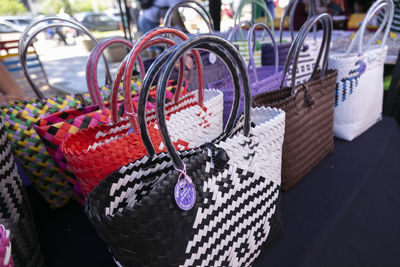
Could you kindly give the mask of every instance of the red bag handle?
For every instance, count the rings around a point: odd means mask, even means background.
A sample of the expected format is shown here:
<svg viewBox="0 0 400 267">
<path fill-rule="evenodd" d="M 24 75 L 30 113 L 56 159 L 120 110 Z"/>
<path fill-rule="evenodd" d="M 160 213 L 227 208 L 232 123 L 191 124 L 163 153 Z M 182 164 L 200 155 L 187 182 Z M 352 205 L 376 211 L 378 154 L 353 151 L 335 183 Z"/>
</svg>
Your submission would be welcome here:
<svg viewBox="0 0 400 267">
<path fill-rule="evenodd" d="M 126 64 L 128 56 L 132 53 L 133 49 L 124 59 L 119 68 L 115 79 L 112 87 L 111 102 L 111 107 L 112 109 L 111 114 L 111 118 L 113 123 L 117 123 L 119 120 L 117 101 L 118 92 L 121 81 L 124 76 L 126 68 Z M 165 38 L 157 38 L 149 41 L 142 49 L 143 50 L 147 49 L 147 48 L 156 44 L 161 44 L 174 45 L 176 44 L 173 40 Z M 183 83 L 183 78 L 184 64 L 183 59 L 180 61 L 180 65 L 179 74 L 177 88 L 175 95 L 175 99 L 178 99 L 180 94 L 180 89 Z M 126 108 L 126 114 L 130 113 Z M 129 101 L 131 104 L 133 102 Z M 139 58 L 140 60 L 140 55 Z"/>
<path fill-rule="evenodd" d="M 87 62 L 86 69 L 86 80 L 89 90 L 96 93 L 97 99 L 101 100 L 100 103 L 94 103 L 100 106 L 100 109 L 104 110 L 104 104 L 102 98 L 100 94 L 97 76 L 97 68 L 99 60 L 102 55 L 103 51 L 108 47 L 116 43 L 120 43 L 125 45 L 131 49 L 133 46 L 133 44 L 127 40 L 122 38 L 117 37 L 115 38 L 110 38 L 102 41 L 93 49 Z M 143 78 L 144 76 L 144 67 L 142 59 L 139 57 L 139 63 L 140 71 Z"/>
<path fill-rule="evenodd" d="M 129 77 L 132 75 L 133 67 L 136 58 L 141 51 L 142 51 L 145 44 L 155 37 L 162 34 L 171 34 L 176 36 L 183 40 L 190 38 L 186 34 L 176 29 L 164 27 L 160 28 L 157 28 L 144 34 L 135 44 L 133 49 L 127 57 L 127 65 L 125 69 L 124 77 Z M 124 95 L 124 100 L 126 113 L 134 130 L 138 133 L 139 129 L 137 123 L 133 105 L 131 101 L 131 79 L 127 79 L 125 78 L 123 83 Z M 198 78 L 199 83 L 198 96 L 199 105 L 203 107 L 203 76 L 201 60 L 198 51 L 194 51 L 195 62 L 198 67 Z M 179 86 L 177 91 L 179 91 L 181 86 Z"/>
</svg>

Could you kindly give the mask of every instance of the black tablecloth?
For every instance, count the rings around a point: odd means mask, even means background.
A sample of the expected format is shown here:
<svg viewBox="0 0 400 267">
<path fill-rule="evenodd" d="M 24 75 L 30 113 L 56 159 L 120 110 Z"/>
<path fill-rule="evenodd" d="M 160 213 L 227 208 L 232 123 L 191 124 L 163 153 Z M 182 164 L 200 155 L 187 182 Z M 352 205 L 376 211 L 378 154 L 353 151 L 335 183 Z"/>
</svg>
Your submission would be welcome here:
<svg viewBox="0 0 400 267">
<path fill-rule="evenodd" d="M 285 232 L 279 241 L 266 253 L 259 257 L 255 266 L 396 266 L 400 266 L 400 128 L 392 118 L 385 118 L 358 138 L 351 142 L 335 140 L 335 151 L 297 185 L 289 191 L 282 194 L 282 203 Z M 85 218 L 82 207 L 75 203 L 51 212 L 31 188 L 29 193 L 43 251 L 49 266 L 114 266 L 112 258 L 105 245 Z"/>
</svg>

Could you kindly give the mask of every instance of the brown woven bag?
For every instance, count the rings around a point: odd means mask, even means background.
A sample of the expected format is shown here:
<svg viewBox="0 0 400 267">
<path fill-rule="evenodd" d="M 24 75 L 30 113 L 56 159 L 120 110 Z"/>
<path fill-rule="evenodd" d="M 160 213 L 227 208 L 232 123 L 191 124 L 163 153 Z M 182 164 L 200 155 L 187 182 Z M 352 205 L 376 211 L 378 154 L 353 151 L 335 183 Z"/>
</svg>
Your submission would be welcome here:
<svg viewBox="0 0 400 267">
<path fill-rule="evenodd" d="M 327 70 L 327 59 L 332 29 L 332 21 L 328 14 L 321 14 L 321 15 L 310 18 L 303 26 L 293 42 L 286 61 L 284 72 L 287 73 L 288 66 L 294 56 L 293 66 L 297 67 L 298 56 L 306 36 L 312 28 L 312 26 L 318 22 L 323 24 L 324 33 L 321 48 L 315 66 L 318 66 L 323 54 L 323 60 L 321 70 L 314 69 L 312 77 L 309 81 L 292 88 L 288 87 L 282 89 L 256 95 L 253 101 L 253 105 L 258 106 L 268 106 L 283 109 L 286 113 L 286 122 L 282 161 L 282 188 L 286 190 L 293 186 L 313 168 L 326 156 L 333 151 L 334 146 L 333 141 L 333 122 L 335 89 L 337 74 L 337 70 Z M 292 74 L 292 84 L 294 84 L 295 77 L 295 73 Z"/>
</svg>

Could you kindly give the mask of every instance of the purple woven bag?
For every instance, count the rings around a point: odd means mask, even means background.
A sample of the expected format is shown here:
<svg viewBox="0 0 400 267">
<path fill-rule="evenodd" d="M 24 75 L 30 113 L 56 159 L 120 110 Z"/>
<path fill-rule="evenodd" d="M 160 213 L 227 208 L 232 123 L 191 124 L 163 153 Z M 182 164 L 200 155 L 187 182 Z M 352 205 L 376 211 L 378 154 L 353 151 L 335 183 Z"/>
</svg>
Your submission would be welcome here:
<svg viewBox="0 0 400 267">
<path fill-rule="evenodd" d="M 289 15 L 290 11 L 289 22 L 289 30 L 291 37 L 292 41 L 294 37 L 293 28 L 293 21 L 294 11 L 298 1 L 296 0 L 291 0 L 288 5 L 285 9 L 283 14 L 281 18 L 279 32 L 280 32 L 279 41 L 277 45 L 279 57 L 279 66 L 284 66 L 290 48 L 293 41 L 283 43 L 283 37 L 284 23 L 285 17 Z M 273 57 L 272 57 L 275 53 L 273 44 L 261 44 L 262 66 L 269 66 L 274 64 Z"/>
<path fill-rule="evenodd" d="M 278 58 L 279 60 L 278 49 L 273 34 L 265 24 L 257 23 L 251 27 L 248 33 L 248 40 L 250 59 L 248 67 L 249 76 L 252 96 L 253 96 L 262 92 L 267 92 L 278 89 L 282 80 L 283 74 L 283 67 L 278 66 Z M 257 26 L 262 26 L 271 37 L 274 48 L 275 65 L 271 66 L 264 66 L 256 68 L 255 67 L 253 52 L 256 46 L 251 47 L 252 38 L 250 36 L 254 38 L 254 31 Z M 229 119 L 230 111 L 234 97 L 233 83 L 229 75 L 217 81 L 208 84 L 208 88 L 218 89 L 222 91 L 224 95 L 224 109 L 223 114 L 224 126 Z M 243 99 L 241 99 L 239 113 L 243 112 Z M 286 84 L 285 79 L 283 84 Z"/>
<path fill-rule="evenodd" d="M 281 18 L 279 31 L 280 33 L 279 39 L 279 43 L 277 44 L 279 57 L 279 66 L 284 66 L 288 54 L 294 37 L 294 27 L 293 22 L 294 14 L 296 7 L 298 3 L 298 0 L 291 0 L 285 9 L 283 14 Z M 264 66 L 269 66 L 274 64 L 273 58 L 274 52 L 274 48 L 273 44 L 261 44 L 261 64 Z M 289 29 L 291 41 L 283 43 L 284 20 L 286 16 L 289 16 Z M 315 0 L 311 0 L 310 3 L 309 17 L 310 17 L 316 14 Z M 314 33 L 316 33 L 316 28 L 314 28 Z M 291 70 L 288 71 L 291 72 Z"/>
</svg>

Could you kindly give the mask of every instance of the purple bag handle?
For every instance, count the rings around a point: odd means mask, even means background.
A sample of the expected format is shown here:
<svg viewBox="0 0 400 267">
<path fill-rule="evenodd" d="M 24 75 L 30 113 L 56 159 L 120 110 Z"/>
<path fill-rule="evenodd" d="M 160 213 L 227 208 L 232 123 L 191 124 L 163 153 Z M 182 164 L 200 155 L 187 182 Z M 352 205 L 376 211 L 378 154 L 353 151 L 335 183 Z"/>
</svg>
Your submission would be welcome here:
<svg viewBox="0 0 400 267">
<path fill-rule="evenodd" d="M 257 75 L 256 68 L 254 60 L 254 54 L 256 39 L 254 32 L 257 26 L 259 26 L 263 27 L 265 31 L 267 31 L 268 35 L 271 37 L 273 44 L 274 48 L 275 60 L 275 74 L 277 74 L 278 73 L 279 57 L 277 44 L 276 44 L 274 36 L 270 29 L 269 30 L 268 26 L 262 23 L 255 23 L 250 29 L 248 33 L 247 40 L 248 38 L 248 48 L 250 59 L 248 65 L 248 69 L 252 68 L 252 70 L 257 82 L 259 81 Z M 253 46 L 250 45 L 253 40 Z"/>
<path fill-rule="evenodd" d="M 242 41 L 245 40 L 242 30 L 242 26 L 247 25 L 251 27 L 253 25 L 251 21 L 240 21 L 231 31 L 228 36 L 227 40 L 231 42 L 232 42 L 233 39 L 238 31 L 239 31 L 240 35 Z"/>
</svg>

